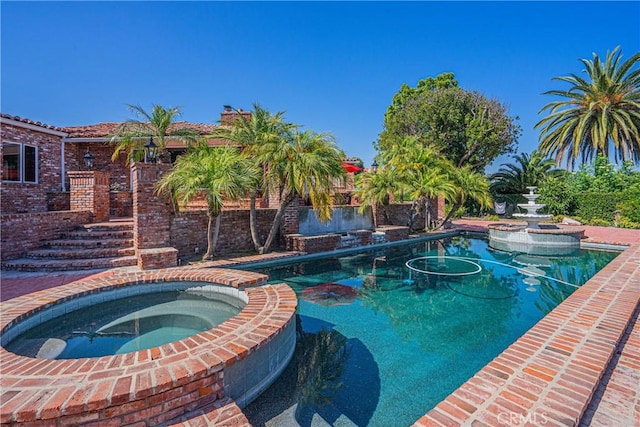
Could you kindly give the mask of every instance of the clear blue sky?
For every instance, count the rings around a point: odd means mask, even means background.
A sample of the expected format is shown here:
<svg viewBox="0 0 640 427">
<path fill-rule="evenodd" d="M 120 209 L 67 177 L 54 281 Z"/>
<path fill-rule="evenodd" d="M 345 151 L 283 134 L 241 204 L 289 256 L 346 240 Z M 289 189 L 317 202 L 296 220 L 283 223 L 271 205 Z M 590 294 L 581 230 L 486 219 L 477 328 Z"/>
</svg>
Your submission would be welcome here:
<svg viewBox="0 0 640 427">
<path fill-rule="evenodd" d="M 537 112 L 550 100 L 540 94 L 547 90 L 565 87 L 551 77 L 583 71 L 578 58 L 591 58 L 592 51 L 602 56 L 620 44 L 625 59 L 640 50 L 640 2 L 198 2 L 1 2 L 1 112 L 59 126 L 80 125 L 131 118 L 125 104 L 182 106 L 184 121 L 215 123 L 224 103 L 248 110 L 255 101 L 273 112 L 286 110 L 286 118 L 311 130 L 331 132 L 348 156 L 358 156 L 368 165 L 375 154 L 372 144 L 382 129 L 384 113 L 402 82 L 414 86 L 421 78 L 453 71 L 462 88 L 476 90 L 507 105 L 511 116 L 519 116 L 523 132 L 517 151 L 529 152 L 537 147 L 538 134 L 532 127 L 541 117 Z M 500 158 L 487 172 L 493 172 L 506 158 Z"/>
</svg>

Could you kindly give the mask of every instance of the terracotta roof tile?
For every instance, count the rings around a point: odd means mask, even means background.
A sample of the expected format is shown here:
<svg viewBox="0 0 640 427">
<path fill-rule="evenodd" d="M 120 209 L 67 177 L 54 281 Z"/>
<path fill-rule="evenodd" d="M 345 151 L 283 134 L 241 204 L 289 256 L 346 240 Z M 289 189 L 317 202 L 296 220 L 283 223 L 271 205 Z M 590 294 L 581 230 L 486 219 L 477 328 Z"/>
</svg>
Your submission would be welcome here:
<svg viewBox="0 0 640 427">
<path fill-rule="evenodd" d="M 62 132 L 66 132 L 66 130 L 62 128 L 46 124 L 41 122 L 35 121 L 28 119 L 3 113 L 0 113 L 0 117 L 31 125 Z"/>
<path fill-rule="evenodd" d="M 105 122 L 92 125 L 74 126 L 65 127 L 64 131 L 68 132 L 70 138 L 96 138 L 105 137 L 113 133 L 121 123 L 119 122 Z M 207 135 L 212 133 L 217 127 L 217 125 L 210 124 L 192 123 L 184 121 L 173 123 L 169 128 L 168 132 L 171 133 L 173 131 L 181 129 L 192 129 L 202 135 Z"/>
</svg>

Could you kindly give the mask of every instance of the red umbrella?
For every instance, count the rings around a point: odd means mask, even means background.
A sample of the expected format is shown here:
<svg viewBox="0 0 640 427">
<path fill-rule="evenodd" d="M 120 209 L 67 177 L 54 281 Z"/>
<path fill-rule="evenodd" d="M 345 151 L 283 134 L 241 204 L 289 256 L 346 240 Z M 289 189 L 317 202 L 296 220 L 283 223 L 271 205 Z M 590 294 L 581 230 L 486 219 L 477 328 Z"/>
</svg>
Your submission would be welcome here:
<svg viewBox="0 0 640 427">
<path fill-rule="evenodd" d="M 342 165 L 346 172 L 349 173 L 353 173 L 358 172 L 362 170 L 363 169 L 359 167 L 350 163 L 344 162 L 342 162 Z"/>
</svg>

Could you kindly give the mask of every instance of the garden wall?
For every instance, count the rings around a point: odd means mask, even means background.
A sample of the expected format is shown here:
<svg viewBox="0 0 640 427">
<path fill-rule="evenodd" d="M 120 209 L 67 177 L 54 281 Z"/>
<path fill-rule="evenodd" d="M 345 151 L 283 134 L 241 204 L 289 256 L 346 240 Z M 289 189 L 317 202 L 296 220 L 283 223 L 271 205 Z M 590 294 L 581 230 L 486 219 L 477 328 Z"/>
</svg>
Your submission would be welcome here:
<svg viewBox="0 0 640 427">
<path fill-rule="evenodd" d="M 207 230 L 208 218 L 205 210 L 196 211 L 192 210 L 184 212 L 172 219 L 171 226 L 171 246 L 177 249 L 179 258 L 184 259 L 199 259 L 207 249 Z M 245 252 L 255 252 L 251 236 L 249 218 L 249 210 L 235 209 L 225 209 L 222 213 L 220 225 L 220 231 L 216 249 L 217 255 L 227 255 Z M 258 232 L 263 242 L 267 236 L 276 213 L 276 209 L 257 209 Z"/>
<path fill-rule="evenodd" d="M 0 221 L 1 247 L 1 259 L 5 260 L 18 258 L 28 251 L 40 247 L 44 240 L 55 239 L 62 233 L 70 231 L 84 224 L 92 222 L 92 214 L 88 211 L 59 211 L 28 214 L 14 214 L 2 215 Z"/>
</svg>

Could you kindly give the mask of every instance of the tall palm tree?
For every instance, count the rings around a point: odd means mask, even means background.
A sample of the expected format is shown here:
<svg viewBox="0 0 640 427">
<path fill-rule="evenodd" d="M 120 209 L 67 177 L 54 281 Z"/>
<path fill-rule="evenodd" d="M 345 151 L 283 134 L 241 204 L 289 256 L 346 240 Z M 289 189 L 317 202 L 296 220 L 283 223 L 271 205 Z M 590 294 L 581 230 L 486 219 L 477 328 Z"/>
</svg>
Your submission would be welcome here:
<svg viewBox="0 0 640 427">
<path fill-rule="evenodd" d="M 284 138 L 274 138 L 257 146 L 254 152 L 255 158 L 259 164 L 268 165 L 264 177 L 264 184 L 270 193 L 278 195 L 279 205 L 268 236 L 263 246 L 259 250 L 259 254 L 268 252 L 275 238 L 287 206 L 289 206 L 296 196 L 309 197 L 313 207 L 320 220 L 328 220 L 331 216 L 333 205 L 333 196 L 332 192 L 334 179 L 345 179 L 345 172 L 341 162 L 345 155 L 337 146 L 332 136 L 326 133 L 316 133 L 310 130 L 304 131 L 294 128 L 287 132 Z"/>
<path fill-rule="evenodd" d="M 556 164 L 554 160 L 545 157 L 540 151 L 535 150 L 530 154 L 524 153 L 514 156 L 515 162 L 511 163 L 503 164 L 498 171 L 490 176 L 491 188 L 494 193 L 513 194 L 525 194 L 527 186 L 540 186 L 544 180 L 550 177 L 558 177 L 567 171 L 555 168 Z"/>
<path fill-rule="evenodd" d="M 237 200 L 248 195 L 254 188 L 259 179 L 259 171 L 254 165 L 239 153 L 237 149 L 230 147 L 209 147 L 203 142 L 177 159 L 172 170 L 163 176 L 157 184 L 157 191 L 170 194 L 174 200 L 176 205 L 185 204 L 200 194 L 204 190 L 206 194 L 208 223 L 207 232 L 208 251 L 203 256 L 204 260 L 214 258 L 220 223 L 220 216 L 225 200 Z"/>
<path fill-rule="evenodd" d="M 196 142 L 199 135 L 197 131 L 187 128 L 171 128 L 181 114 L 180 107 L 171 107 L 167 108 L 154 104 L 150 113 L 139 105 L 128 105 L 129 110 L 136 116 L 120 124 L 111 137 L 111 144 L 115 146 L 111 160 L 115 161 L 123 151 L 127 153 L 127 162 L 138 161 L 143 159 L 144 146 L 152 137 L 160 152 L 166 147 L 168 137 L 180 140 L 188 146 Z"/>
<path fill-rule="evenodd" d="M 548 110 L 549 115 L 538 122 L 535 127 L 541 130 L 539 150 L 545 155 L 554 155 L 558 164 L 566 157 L 567 166 L 574 167 L 576 160 L 590 161 L 597 153 L 609 157 L 611 145 L 615 160 L 631 160 L 636 163 L 640 162 L 640 68 L 633 68 L 640 60 L 640 53 L 635 54 L 625 61 L 621 61 L 620 46 L 608 53 L 604 62 L 594 53 L 593 60 L 579 59 L 586 67 L 587 79 L 572 73 L 571 75 L 553 78 L 571 84 L 569 90 L 552 90 L 544 93 L 563 98 L 546 104 L 540 112 Z"/>
<path fill-rule="evenodd" d="M 258 153 L 265 144 L 281 141 L 285 138 L 287 132 L 292 129 L 293 125 L 285 122 L 284 117 L 284 111 L 273 114 L 258 104 L 254 102 L 252 114 L 248 117 L 242 114 L 238 114 L 232 123 L 222 123 L 215 133 L 216 136 L 239 145 L 247 157 L 255 160 Z M 263 169 L 263 175 L 255 190 L 250 195 L 250 230 L 256 252 L 262 247 L 257 228 L 256 199 L 260 191 L 266 188 L 266 172 L 269 168 L 268 164 L 263 163 L 258 166 Z"/>
</svg>

